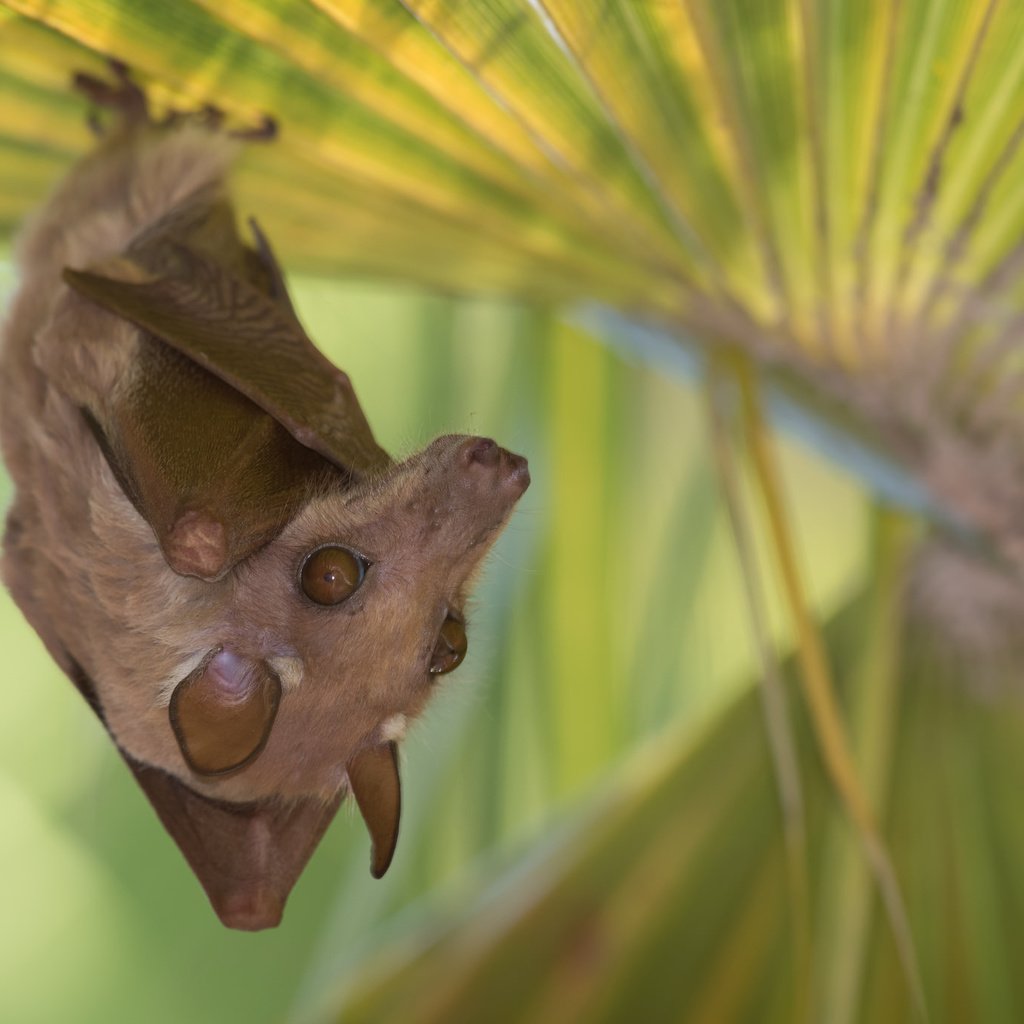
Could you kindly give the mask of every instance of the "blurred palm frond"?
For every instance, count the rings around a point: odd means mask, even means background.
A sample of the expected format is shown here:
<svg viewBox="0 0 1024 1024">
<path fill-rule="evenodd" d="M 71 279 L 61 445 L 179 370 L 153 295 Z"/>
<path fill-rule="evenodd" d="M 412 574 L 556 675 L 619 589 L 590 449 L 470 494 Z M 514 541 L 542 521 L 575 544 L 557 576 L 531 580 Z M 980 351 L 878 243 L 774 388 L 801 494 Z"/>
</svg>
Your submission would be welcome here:
<svg viewBox="0 0 1024 1024">
<path fill-rule="evenodd" d="M 644 747 L 562 832 L 495 884 L 466 896 L 462 909 L 444 913 L 349 974 L 346 986 L 310 1020 L 368 1021 L 591 1021 L 652 1020 L 788 1022 L 794 1020 L 794 920 L 772 761 L 755 692 L 747 689 L 703 730 L 670 733 Z M 1024 911 L 1019 865 L 1024 834 L 1014 826 L 1021 717 L 971 697 L 961 676 L 968 666 L 936 658 L 932 638 L 906 615 L 907 526 L 883 516 L 878 533 L 889 558 L 887 577 L 846 606 L 827 629 L 829 650 L 846 667 L 843 695 L 855 724 L 858 752 L 889 827 L 897 868 L 903 878 L 931 1014 L 935 1022 L 1013 1021 L 1024 1011 L 1024 990 L 1008 935 Z M 795 731 L 806 795 L 812 892 L 816 907 L 810 1020 L 910 1020 L 914 1011 L 891 936 L 878 915 L 864 863 L 816 768 L 808 719 L 799 713 Z M 789 690 L 795 686 L 796 665 L 784 666 Z"/>
</svg>

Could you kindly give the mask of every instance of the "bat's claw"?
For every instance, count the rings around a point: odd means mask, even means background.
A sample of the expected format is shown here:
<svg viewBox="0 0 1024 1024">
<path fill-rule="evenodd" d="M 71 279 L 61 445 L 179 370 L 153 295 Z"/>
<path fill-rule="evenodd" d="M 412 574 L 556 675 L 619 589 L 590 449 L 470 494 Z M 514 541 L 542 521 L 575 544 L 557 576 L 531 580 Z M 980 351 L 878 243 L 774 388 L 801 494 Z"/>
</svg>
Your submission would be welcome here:
<svg viewBox="0 0 1024 1024">
<path fill-rule="evenodd" d="M 248 129 L 236 130 L 229 132 L 231 137 L 247 141 L 271 141 L 275 139 L 280 129 L 275 118 L 268 114 L 264 114 L 262 122 L 259 126 Z"/>
<path fill-rule="evenodd" d="M 141 87 L 131 79 L 127 66 L 123 62 L 111 59 L 108 64 L 115 78 L 113 84 L 86 73 L 78 72 L 73 77 L 73 87 L 86 97 L 95 109 L 90 111 L 87 118 L 88 124 L 94 134 L 101 135 L 104 131 L 97 113 L 98 109 L 111 110 L 119 117 L 122 125 L 129 128 L 148 123 L 150 119 L 147 99 Z"/>
<path fill-rule="evenodd" d="M 185 111 L 171 108 L 158 122 L 152 118 L 144 90 L 133 80 L 126 64 L 116 59 L 109 59 L 107 64 L 116 80 L 112 83 L 82 71 L 73 75 L 73 87 L 90 101 L 92 107 L 87 116 L 87 123 L 94 136 L 101 137 L 109 132 L 99 114 L 100 109 L 112 111 L 117 118 L 116 128 L 126 132 L 146 124 L 160 128 L 171 128 L 187 122 L 203 126 L 213 132 L 224 131 L 226 116 L 223 109 L 209 102 L 197 110 Z M 277 121 L 271 116 L 265 113 L 260 124 L 252 128 L 225 130 L 229 137 L 247 141 L 270 141 L 276 137 L 278 130 Z"/>
</svg>

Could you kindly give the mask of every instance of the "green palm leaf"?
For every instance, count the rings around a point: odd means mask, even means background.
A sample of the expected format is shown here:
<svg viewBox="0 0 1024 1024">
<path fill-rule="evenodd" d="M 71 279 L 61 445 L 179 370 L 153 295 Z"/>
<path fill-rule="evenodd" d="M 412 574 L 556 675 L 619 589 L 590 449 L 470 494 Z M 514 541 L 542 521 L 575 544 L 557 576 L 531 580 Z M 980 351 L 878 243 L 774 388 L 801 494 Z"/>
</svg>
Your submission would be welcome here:
<svg viewBox="0 0 1024 1024">
<path fill-rule="evenodd" d="M 793 1021 L 792 929 L 781 824 L 773 789 L 770 755 L 754 693 L 748 691 L 697 734 L 668 734 L 623 766 L 610 788 L 525 864 L 352 972 L 342 993 L 308 1019 L 360 1021 L 588 1020 Z M 1019 737 L 1002 712 L 966 694 L 960 667 L 935 662 L 932 639 L 912 625 L 904 643 L 903 571 L 897 559 L 888 578 L 844 610 L 828 630 L 830 650 L 851 668 L 846 687 L 873 785 L 887 792 L 897 867 L 908 881 L 907 894 L 934 1021 L 1016 1021 L 1024 1004 L 1024 989 L 1009 945 L 991 945 L 1020 915 L 1019 830 L 1006 834 L 1004 811 L 1017 800 L 1008 763 L 1018 760 Z M 799 715 L 796 731 L 807 791 L 812 881 L 825 927 L 812 953 L 819 979 L 811 1020 L 906 1020 L 913 1012 L 891 941 L 880 925 L 861 864 L 847 858 L 848 828 L 837 816 L 812 760 L 809 722 Z"/>
</svg>

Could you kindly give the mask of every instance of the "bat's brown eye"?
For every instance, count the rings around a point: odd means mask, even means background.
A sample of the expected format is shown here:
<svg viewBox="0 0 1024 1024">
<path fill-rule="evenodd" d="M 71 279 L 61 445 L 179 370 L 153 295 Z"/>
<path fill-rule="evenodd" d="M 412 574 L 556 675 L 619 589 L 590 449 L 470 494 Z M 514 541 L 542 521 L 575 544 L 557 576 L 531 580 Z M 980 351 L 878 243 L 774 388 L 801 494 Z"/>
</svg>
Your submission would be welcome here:
<svg viewBox="0 0 1024 1024">
<path fill-rule="evenodd" d="M 442 626 L 430 661 L 430 674 L 440 675 L 451 671 L 461 663 L 468 649 L 468 642 L 464 624 L 449 614 Z"/>
<path fill-rule="evenodd" d="M 306 596 L 316 603 L 325 606 L 337 605 L 352 595 L 363 582 L 367 566 L 364 558 L 347 549 L 337 546 L 327 546 L 311 552 L 303 563 L 300 576 L 302 589 Z"/>
</svg>

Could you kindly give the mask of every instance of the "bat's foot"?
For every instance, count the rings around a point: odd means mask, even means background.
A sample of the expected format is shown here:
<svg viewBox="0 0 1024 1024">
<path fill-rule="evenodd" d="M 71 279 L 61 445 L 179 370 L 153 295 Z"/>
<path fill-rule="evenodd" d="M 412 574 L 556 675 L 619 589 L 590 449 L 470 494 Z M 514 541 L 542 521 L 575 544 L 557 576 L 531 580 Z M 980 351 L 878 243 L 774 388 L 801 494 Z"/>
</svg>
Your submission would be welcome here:
<svg viewBox="0 0 1024 1024">
<path fill-rule="evenodd" d="M 261 123 L 254 127 L 242 129 L 230 129 L 225 127 L 226 116 L 223 110 L 215 104 L 208 103 L 197 111 L 191 112 L 171 111 L 164 119 L 163 124 L 175 124 L 187 120 L 193 123 L 198 123 L 212 131 L 222 131 L 229 137 L 245 141 L 270 141 L 277 137 L 278 127 L 276 120 L 268 114 L 263 114 Z"/>
<path fill-rule="evenodd" d="M 102 109 L 112 111 L 123 127 L 128 129 L 150 123 L 149 109 L 144 91 L 131 79 L 127 66 L 121 61 L 110 59 L 108 63 L 115 80 L 111 83 L 86 73 L 78 72 L 73 77 L 73 87 L 88 99 L 93 107 L 87 116 L 87 122 L 93 134 L 100 137 L 107 132 L 97 112 Z"/>
<path fill-rule="evenodd" d="M 105 137 L 111 130 L 100 117 L 100 110 L 112 111 L 115 117 L 114 131 L 128 132 L 146 125 L 161 128 L 170 128 L 185 123 L 198 124 L 214 132 L 222 131 L 230 137 L 248 141 L 270 141 L 276 137 L 278 129 L 277 121 L 265 113 L 260 124 L 248 129 L 225 129 L 225 112 L 213 104 L 207 104 L 197 110 L 187 111 L 172 109 L 159 120 L 153 120 L 144 90 L 133 80 L 127 65 L 117 59 L 109 59 L 108 64 L 114 77 L 113 84 L 86 73 L 76 73 L 73 77 L 73 87 L 88 99 L 92 107 L 87 116 L 87 123 L 94 136 Z"/>
<path fill-rule="evenodd" d="M 271 141 L 276 138 L 279 130 L 277 120 L 268 114 L 263 114 L 261 125 L 252 128 L 236 130 L 229 132 L 232 137 L 247 141 Z"/>
</svg>

